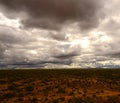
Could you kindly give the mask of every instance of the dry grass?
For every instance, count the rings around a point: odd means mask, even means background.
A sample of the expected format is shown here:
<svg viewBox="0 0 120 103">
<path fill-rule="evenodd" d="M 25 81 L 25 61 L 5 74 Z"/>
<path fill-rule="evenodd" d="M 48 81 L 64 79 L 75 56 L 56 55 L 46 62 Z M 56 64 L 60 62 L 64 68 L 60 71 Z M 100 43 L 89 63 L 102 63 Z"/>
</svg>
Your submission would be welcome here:
<svg viewBox="0 0 120 103">
<path fill-rule="evenodd" d="M 120 101 L 120 69 L 116 69 L 110 70 L 111 69 L 105 70 L 88 69 L 84 70 L 82 69 L 78 70 L 74 69 L 64 70 L 65 69 L 57 70 L 52 70 L 48 69 L 48 70 L 3 70 L 0 71 L 0 103 L 119 103 Z"/>
</svg>

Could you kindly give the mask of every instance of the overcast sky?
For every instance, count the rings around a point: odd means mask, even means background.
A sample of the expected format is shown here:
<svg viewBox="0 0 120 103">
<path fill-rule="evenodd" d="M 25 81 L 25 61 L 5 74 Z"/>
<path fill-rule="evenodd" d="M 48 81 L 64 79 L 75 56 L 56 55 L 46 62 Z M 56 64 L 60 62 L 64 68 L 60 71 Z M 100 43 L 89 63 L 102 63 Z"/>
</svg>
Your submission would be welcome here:
<svg viewBox="0 0 120 103">
<path fill-rule="evenodd" d="M 58 68 L 69 67 L 82 68 L 95 67 L 93 68 L 100 67 L 120 67 L 120 0 L 0 0 L 0 68 L 4 67 L 8 68 L 13 67 L 20 68 L 24 67 L 45 68 Z"/>
</svg>

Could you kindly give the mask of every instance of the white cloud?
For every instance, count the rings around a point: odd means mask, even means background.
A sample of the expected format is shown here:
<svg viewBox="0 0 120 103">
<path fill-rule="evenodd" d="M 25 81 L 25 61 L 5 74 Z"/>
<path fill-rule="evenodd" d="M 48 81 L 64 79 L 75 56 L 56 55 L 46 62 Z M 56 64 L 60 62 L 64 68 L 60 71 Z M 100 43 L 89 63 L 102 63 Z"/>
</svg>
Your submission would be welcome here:
<svg viewBox="0 0 120 103">
<path fill-rule="evenodd" d="M 21 26 L 20 19 L 19 18 L 15 19 L 11 19 L 7 18 L 4 14 L 0 12 L 0 25 L 1 25 L 5 26 L 3 25 L 8 26 L 18 28 Z"/>
</svg>

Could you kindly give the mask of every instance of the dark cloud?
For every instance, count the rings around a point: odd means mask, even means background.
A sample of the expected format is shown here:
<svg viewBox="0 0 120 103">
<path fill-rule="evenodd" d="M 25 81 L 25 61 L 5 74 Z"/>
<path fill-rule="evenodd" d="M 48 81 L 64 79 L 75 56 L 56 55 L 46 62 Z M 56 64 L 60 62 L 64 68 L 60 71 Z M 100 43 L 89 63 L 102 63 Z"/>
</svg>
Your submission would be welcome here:
<svg viewBox="0 0 120 103">
<path fill-rule="evenodd" d="M 25 68 L 37 67 L 35 68 L 44 67 L 84 67 L 88 68 L 89 67 L 106 67 L 117 66 L 119 65 L 120 51 L 119 46 L 120 48 L 120 37 L 119 39 L 120 33 L 120 21 L 119 0 L 97 1 L 99 0 L 0 0 L 0 67 L 17 68 L 22 68 L 27 67 Z"/>
<path fill-rule="evenodd" d="M 18 43 L 21 41 L 23 40 L 19 40 L 21 39 L 16 37 L 18 36 L 14 37 L 16 36 L 12 34 L 10 30 L 6 30 L 8 31 L 0 31 L 0 42 L 7 44 L 11 44 Z"/>
<path fill-rule="evenodd" d="M 6 45 L 5 45 L 0 42 L 0 58 L 3 58 L 4 52 L 6 49 Z"/>
<path fill-rule="evenodd" d="M 50 64 L 54 64 L 52 65 L 56 64 L 60 64 L 64 65 L 62 64 L 70 65 L 71 64 L 71 60 L 67 59 L 67 60 L 60 61 L 62 60 L 53 59 L 55 60 L 49 61 L 42 61 L 37 64 L 41 64 L 42 65 L 43 64 L 45 65 Z"/>
<path fill-rule="evenodd" d="M 49 36 L 53 39 L 59 41 L 66 41 L 67 39 L 66 34 L 59 32 L 49 32 Z"/>
<path fill-rule="evenodd" d="M 111 57 L 112 58 L 120 58 L 120 50 L 118 51 L 112 51 L 107 54 L 107 56 Z"/>
<path fill-rule="evenodd" d="M 61 53 L 61 50 L 67 50 L 67 52 L 71 51 L 70 46 L 71 45 L 61 45 L 56 41 L 53 40 L 53 38 L 51 42 L 48 40 L 51 39 L 51 36 L 45 39 L 46 38 L 41 38 L 41 40 L 39 41 L 36 40 L 41 37 L 40 36 L 39 34 L 34 35 L 34 38 L 31 34 L 31 33 L 26 32 L 23 30 L 17 30 L 17 29 L 6 26 L 4 27 L 0 27 L 0 62 L 1 66 L 0 67 L 5 67 L 2 65 L 5 65 L 12 68 L 13 67 L 29 67 L 30 64 L 32 68 L 33 67 L 37 67 L 37 66 L 41 67 L 45 66 L 49 64 L 53 65 L 54 64 L 60 65 L 65 64 L 63 65 L 68 65 L 72 62 L 68 59 L 63 60 L 55 58 L 54 55 L 57 55 Z M 53 51 L 56 49 L 58 51 L 52 52 L 51 48 L 55 49 Z M 67 49 L 68 47 L 68 51 Z"/>
<path fill-rule="evenodd" d="M 11 43 L 16 43 L 16 40 L 13 35 L 9 35 L 9 33 L 6 32 L 9 32 L 7 28 L 7 31 L 6 30 L 3 30 L 4 29 L 0 30 L 0 59 L 3 59 L 4 58 L 4 52 L 5 52 L 5 50 L 9 49 L 12 46 L 10 45 Z M 1 29 L 1 28 L 0 28 Z M 15 40 L 15 41 L 14 41 Z"/>
<path fill-rule="evenodd" d="M 71 53 L 61 54 L 54 57 L 56 58 L 63 59 L 70 58 L 74 58 L 72 57 L 80 55 L 76 52 L 72 52 Z"/>
<path fill-rule="evenodd" d="M 23 48 L 23 43 L 25 46 L 25 44 L 30 42 L 33 40 L 27 36 L 28 38 L 26 39 L 27 32 L 26 34 L 25 33 L 25 32 L 18 31 L 13 28 L 12 28 L 5 26 L 0 26 L 0 61 L 6 62 L 8 61 L 12 62 L 19 61 L 23 61 L 25 56 L 24 53 L 25 50 L 27 50 Z M 21 34 L 24 33 L 25 35 L 24 35 Z"/>
<path fill-rule="evenodd" d="M 24 19 L 23 17 L 22 24 L 23 22 L 24 26 L 31 27 L 39 27 L 52 29 L 56 29 L 60 27 L 60 25 L 66 22 L 72 22 L 77 21 L 80 23 L 80 27 L 84 29 L 95 27 L 98 25 L 98 19 L 100 16 L 100 14 L 98 18 L 98 12 L 102 6 L 102 2 L 101 1 L 91 0 L 63 0 L 65 1 L 57 0 L 0 0 L 0 3 L 6 7 L 9 10 L 7 11 L 11 10 L 15 12 L 19 12 L 23 11 L 27 13 L 29 17 Z M 8 11 L 8 16 L 9 16 L 9 12 Z"/>
<path fill-rule="evenodd" d="M 48 64 L 64 64 L 68 65 L 72 63 L 73 62 L 69 59 L 66 59 L 61 61 L 60 59 L 53 58 L 53 60 L 49 60 L 49 57 L 48 60 L 37 60 L 31 61 L 27 60 L 29 61 L 16 62 L 11 63 L 11 65 L 19 65 L 17 66 L 21 65 L 25 66 L 23 65 L 36 66 L 37 65 L 41 66 L 45 65 L 44 66 Z"/>
<path fill-rule="evenodd" d="M 39 61 L 32 61 L 26 62 L 24 61 L 20 62 L 16 62 L 9 64 L 11 63 L 7 64 L 7 66 L 3 64 L 0 64 L 1 69 L 2 68 L 6 68 L 6 67 L 10 69 L 10 68 L 14 69 L 19 68 L 44 68 L 45 66 L 54 65 L 69 65 L 73 62 L 72 61 L 68 59 L 69 60 L 62 60 L 64 61 L 53 59 L 55 60 L 50 61 L 52 60 L 49 60 L 45 61 L 47 60 Z"/>
</svg>

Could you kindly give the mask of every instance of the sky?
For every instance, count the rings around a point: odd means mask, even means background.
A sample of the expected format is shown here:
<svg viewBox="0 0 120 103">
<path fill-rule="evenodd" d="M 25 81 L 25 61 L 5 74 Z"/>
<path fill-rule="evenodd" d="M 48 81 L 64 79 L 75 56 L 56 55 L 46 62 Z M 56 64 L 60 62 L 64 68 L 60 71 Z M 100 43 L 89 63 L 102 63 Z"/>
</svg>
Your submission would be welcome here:
<svg viewBox="0 0 120 103">
<path fill-rule="evenodd" d="M 120 68 L 120 26 L 120 0 L 0 0 L 0 68 Z"/>
</svg>

